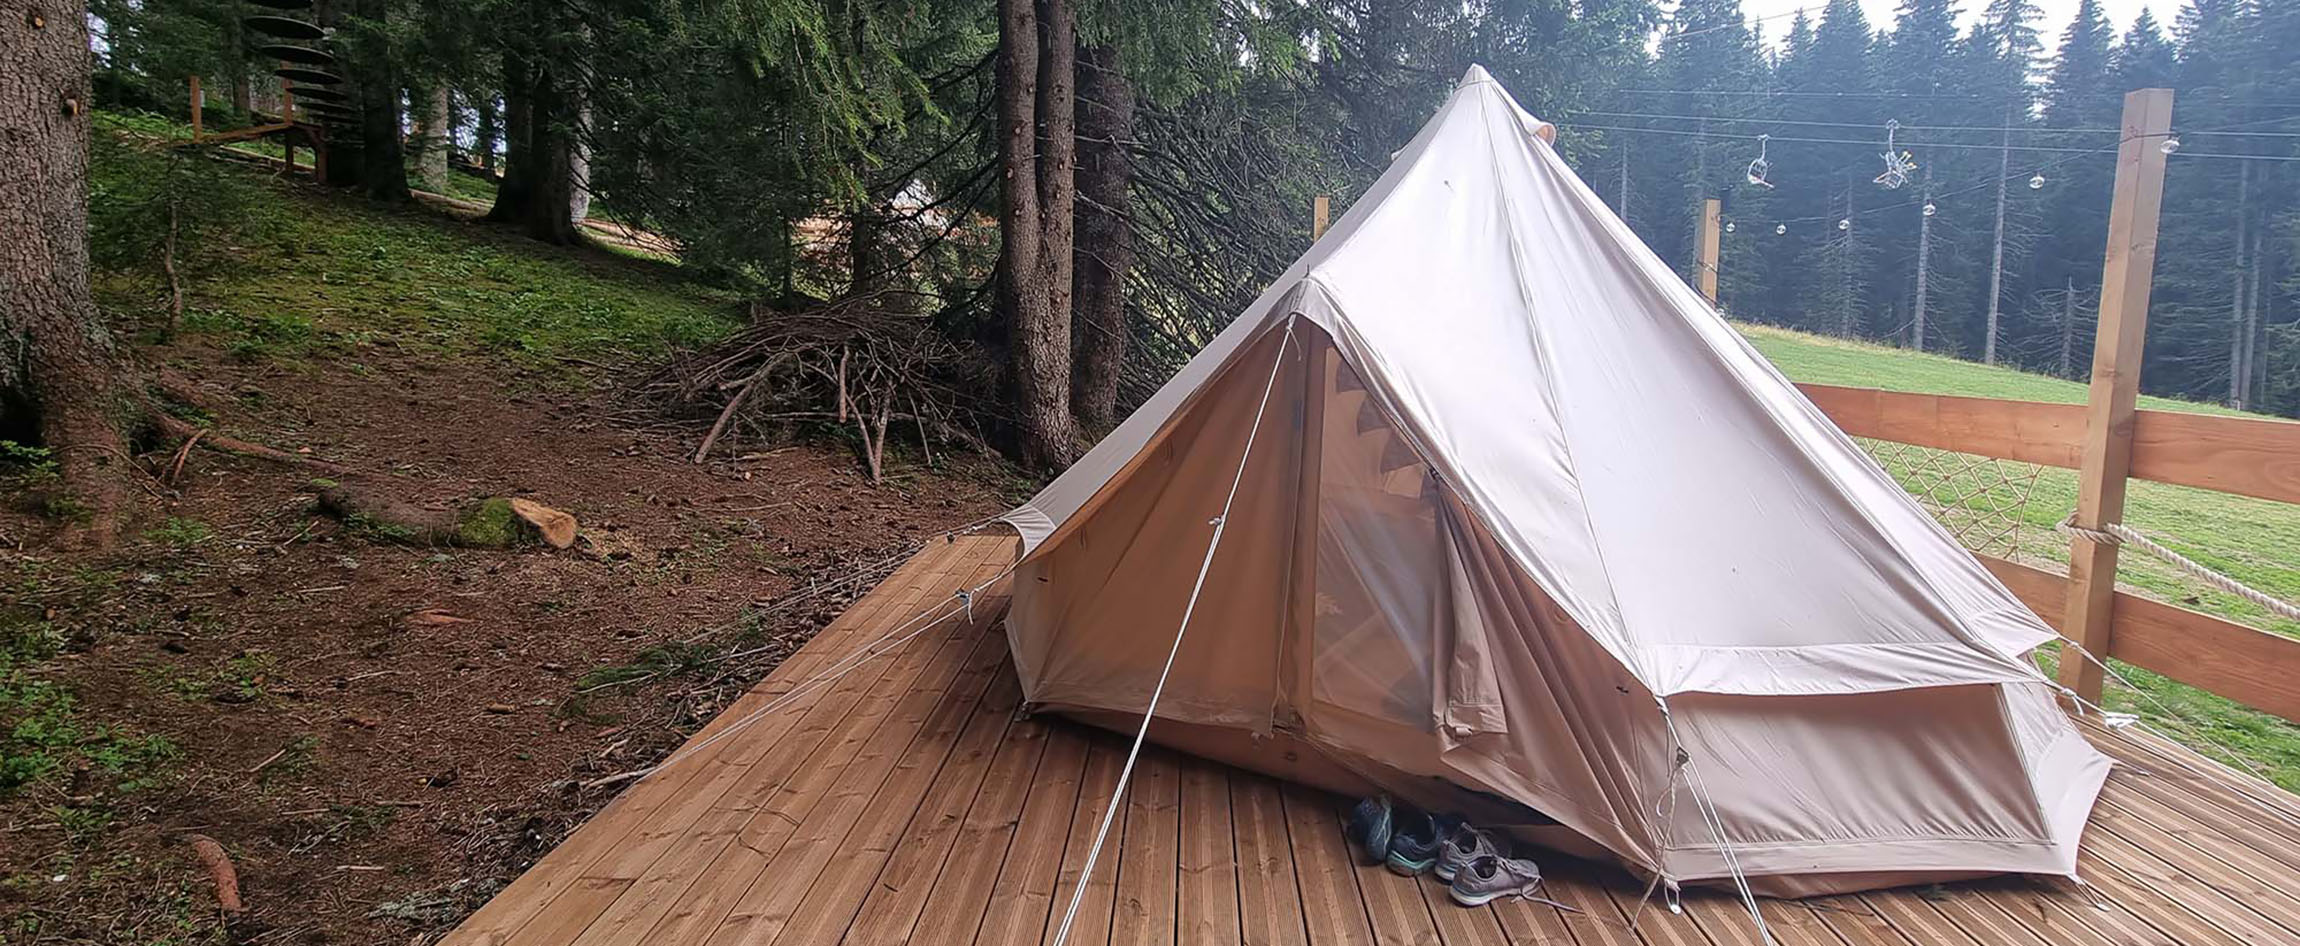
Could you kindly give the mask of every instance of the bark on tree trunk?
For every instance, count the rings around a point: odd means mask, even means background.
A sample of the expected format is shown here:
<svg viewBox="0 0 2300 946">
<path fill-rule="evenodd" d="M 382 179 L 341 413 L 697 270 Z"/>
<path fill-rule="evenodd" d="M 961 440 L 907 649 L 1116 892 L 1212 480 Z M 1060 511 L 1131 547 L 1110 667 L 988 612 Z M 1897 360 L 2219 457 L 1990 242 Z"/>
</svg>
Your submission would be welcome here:
<svg viewBox="0 0 2300 946">
<path fill-rule="evenodd" d="M 530 104 L 531 70 L 510 54 L 505 54 L 502 126 L 503 149 L 502 170 L 494 203 L 485 218 L 491 221 L 510 223 L 523 219 L 530 201 L 532 161 L 528 153 L 533 110 Z"/>
<path fill-rule="evenodd" d="M 1002 241 L 996 296 L 1008 318 L 1011 369 L 1021 427 L 1021 460 L 1039 467 L 1066 465 L 1076 454 L 1077 429 L 1070 410 L 1070 383 L 1073 222 L 1076 155 L 1074 101 L 1075 19 L 1067 0 L 999 0 L 1001 42 L 997 60 L 1000 155 L 1004 195 L 1000 216 Z"/>
<path fill-rule="evenodd" d="M 99 544 L 109 543 L 132 475 L 121 426 L 128 413 L 121 396 L 119 353 L 90 295 L 86 202 L 90 85 L 89 50 L 84 3 L 39 4 L 8 0 L 0 19 L 0 232 L 11 236 L 0 242 L 0 383 L 7 413 L 28 412 L 41 442 L 53 452 L 67 497 L 86 515 L 87 536 Z"/>
<path fill-rule="evenodd" d="M 424 99 L 425 110 L 418 127 L 419 154 L 417 161 L 419 182 L 424 189 L 436 193 L 444 193 L 448 187 L 452 113 L 449 89 L 442 83 L 430 89 Z"/>
<path fill-rule="evenodd" d="M 532 238 L 560 245 L 580 242 L 573 216 L 572 111 L 561 80 L 550 67 L 528 68 L 507 55 L 505 170 L 489 220 L 517 224 Z"/>
<path fill-rule="evenodd" d="M 1077 418 L 1089 431 L 1106 431 L 1117 422 L 1120 381 L 1127 348 L 1124 287 L 1133 262 L 1130 190 L 1133 174 L 1130 146 L 1133 137 L 1134 95 L 1114 46 L 1089 47 L 1078 62 L 1078 193 L 1075 274 L 1076 313 L 1084 328 L 1077 331 L 1077 364 L 1072 401 Z"/>
<path fill-rule="evenodd" d="M 590 105 L 586 102 L 574 109 L 573 132 L 568 143 L 570 200 L 569 209 L 569 220 L 578 223 L 587 217 L 592 195 L 589 188 L 591 155 L 589 137 L 591 129 Z"/>
<path fill-rule="evenodd" d="M 497 151 L 501 138 L 497 101 L 492 94 L 483 93 L 476 97 L 474 104 L 477 113 L 475 133 L 475 148 L 481 168 L 491 173 L 497 170 Z"/>
<path fill-rule="evenodd" d="M 373 199 L 400 203 L 410 199 L 403 140 L 400 70 L 386 53 L 381 37 L 364 37 L 355 56 L 357 74 L 353 77 L 360 108 L 360 147 L 358 181 L 361 192 Z M 360 0 L 355 7 L 361 17 L 378 26 L 362 30 L 379 28 L 389 14 L 384 0 Z"/>
</svg>

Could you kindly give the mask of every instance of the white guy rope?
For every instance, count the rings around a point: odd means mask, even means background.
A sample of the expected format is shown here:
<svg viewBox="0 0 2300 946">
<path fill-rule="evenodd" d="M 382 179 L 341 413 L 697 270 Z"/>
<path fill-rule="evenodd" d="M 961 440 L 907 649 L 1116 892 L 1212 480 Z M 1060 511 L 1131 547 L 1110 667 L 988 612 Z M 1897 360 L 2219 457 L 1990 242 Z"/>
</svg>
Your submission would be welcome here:
<svg viewBox="0 0 2300 946">
<path fill-rule="evenodd" d="M 2277 787 L 2267 773 L 2243 754 L 2213 738 L 2208 731 L 2149 691 L 2138 686 L 2109 663 L 2086 650 L 2074 640 L 2061 636 L 2063 654 L 2072 651 L 2096 666 L 2127 689 L 2136 692 L 2167 718 L 2179 724 L 2190 736 L 2240 764 L 2257 780 L 2271 788 Z M 2101 704 L 2085 699 L 2071 688 L 2043 676 L 2039 669 L 2038 677 L 2062 695 L 2107 719 L 2117 714 Z M 2130 717 L 2133 723 L 2161 738 L 2186 748 L 2186 741 L 2135 717 Z M 2222 759 L 2197 753 L 2198 757 L 2218 765 L 2233 775 L 2243 775 Z M 2290 816 L 2246 795 L 2248 799 L 2282 820 L 2295 821 Z M 2184 767 L 2201 776 L 2213 775 L 2182 760 L 2177 760 Z"/>
<path fill-rule="evenodd" d="M 2063 534 L 2082 537 L 2097 543 L 2114 546 L 2127 545 L 2135 546 L 2173 565 L 2182 571 L 2221 590 L 2256 604 L 2273 613 L 2289 620 L 2300 621 L 2300 607 L 2276 598 L 2196 562 L 2120 523 L 2106 523 L 2098 530 L 2076 525 L 2074 513 L 2055 528 Z"/>
<path fill-rule="evenodd" d="M 875 640 L 822 670 L 710 736 L 683 747 L 661 762 L 654 765 L 586 782 L 582 787 L 593 788 L 647 777 L 726 739 L 802 695 L 825 683 L 834 681 L 873 658 L 893 651 L 953 616 L 971 612 L 970 600 L 972 596 L 1012 573 L 1018 565 L 1010 565 L 974 588 L 955 591 Z M 961 604 L 936 615 L 932 612 L 953 601 Z"/>
<path fill-rule="evenodd" d="M 1693 794 L 1697 808 L 1723 859 L 1764 946 L 1777 946 L 1733 847 L 1727 838 L 1722 819 L 1712 802 L 1690 754 L 1684 747 L 1665 698 L 1655 697 L 1670 738 L 1677 765 L 1687 777 L 1687 786 Z"/>
<path fill-rule="evenodd" d="M 802 602 L 860 583 L 876 584 L 876 579 L 891 573 L 930 544 L 927 540 L 908 544 L 886 557 L 858 567 L 846 577 L 793 592 L 767 606 L 755 616 L 761 620 L 790 610 Z M 1001 520 L 1001 516 L 990 516 L 938 533 L 946 540 L 973 533 Z M 693 644 L 738 625 L 728 624 L 703 630 L 685 639 L 682 643 Z"/>
<path fill-rule="evenodd" d="M 1075 880 L 1073 892 L 1052 945 L 1064 946 L 1119 806 L 1122 801 L 1158 703 L 1171 672 L 1222 537 L 1253 448 L 1276 378 L 1285 363 L 1295 324 L 1289 319 L 1242 452 L 1241 460 L 1219 514 L 1210 521 L 1213 530 L 1173 642 L 1144 711 L 1143 716 L 1083 866 Z"/>
</svg>

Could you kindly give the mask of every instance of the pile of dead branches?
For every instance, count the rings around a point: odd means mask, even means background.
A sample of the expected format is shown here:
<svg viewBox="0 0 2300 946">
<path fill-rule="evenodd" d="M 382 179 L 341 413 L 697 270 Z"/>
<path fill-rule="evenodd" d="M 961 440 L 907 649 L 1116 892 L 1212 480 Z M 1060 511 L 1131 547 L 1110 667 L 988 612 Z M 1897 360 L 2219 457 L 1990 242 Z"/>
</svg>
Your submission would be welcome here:
<svg viewBox="0 0 2300 946">
<path fill-rule="evenodd" d="M 891 431 L 915 432 L 922 457 L 931 464 L 937 444 L 959 444 L 986 451 L 980 419 L 991 403 L 993 368 L 980 353 L 951 339 L 922 314 L 916 294 L 890 290 L 787 313 L 755 308 L 750 325 L 711 347 L 681 355 L 642 381 L 640 391 L 696 425 L 710 419 L 692 461 L 700 463 L 723 447 L 741 457 L 743 444 L 753 448 L 788 441 L 810 429 L 853 429 L 859 457 L 874 484 L 885 476 L 885 449 Z"/>
</svg>

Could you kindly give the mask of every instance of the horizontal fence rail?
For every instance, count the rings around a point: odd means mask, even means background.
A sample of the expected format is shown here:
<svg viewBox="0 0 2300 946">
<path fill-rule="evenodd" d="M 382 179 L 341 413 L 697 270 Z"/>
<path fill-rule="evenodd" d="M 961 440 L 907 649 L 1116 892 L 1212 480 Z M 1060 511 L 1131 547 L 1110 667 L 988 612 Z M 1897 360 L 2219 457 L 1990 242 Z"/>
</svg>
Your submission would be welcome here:
<svg viewBox="0 0 2300 946">
<path fill-rule="evenodd" d="M 2083 405 L 1909 393 L 1802 383 L 1799 388 L 1844 431 L 1851 435 L 2070 469 L 2079 468 L 2079 451 L 2086 409 Z M 2131 473 L 2135 478 L 2300 504 L 2300 422 L 2156 410 L 2138 410 L 2134 415 Z"/>
<path fill-rule="evenodd" d="M 2086 409 L 2080 405 L 1910 393 L 1803 383 L 1798 388 L 1845 432 L 1853 436 L 2077 470 Z M 2300 641 L 2199 612 L 2121 591 L 2115 593 L 2108 653 L 2111 657 L 2290 720 L 2300 721 Z M 2300 422 L 2140 409 L 2134 416 L 2132 477 L 2300 504 Z M 2062 627 L 2070 586 L 2069 576 L 1976 552 L 1981 562 L 2050 626 Z"/>
</svg>

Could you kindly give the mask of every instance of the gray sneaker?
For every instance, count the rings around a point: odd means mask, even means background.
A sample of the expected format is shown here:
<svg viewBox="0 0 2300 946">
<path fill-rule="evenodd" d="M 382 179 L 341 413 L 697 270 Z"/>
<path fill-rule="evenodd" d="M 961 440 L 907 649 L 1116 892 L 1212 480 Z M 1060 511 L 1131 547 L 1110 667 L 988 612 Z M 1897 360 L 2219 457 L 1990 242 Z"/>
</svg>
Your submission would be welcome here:
<svg viewBox="0 0 2300 946">
<path fill-rule="evenodd" d="M 1483 905 L 1504 896 L 1531 897 L 1539 890 L 1542 880 L 1538 866 L 1528 859 L 1488 855 L 1477 858 L 1460 867 L 1449 888 L 1451 898 L 1461 905 L 1473 907 Z"/>
<path fill-rule="evenodd" d="M 1439 879 L 1450 884 L 1464 867 L 1480 857 L 1497 856 L 1501 853 L 1490 837 L 1482 830 L 1463 823 L 1446 836 L 1441 844 L 1434 870 Z"/>
</svg>

